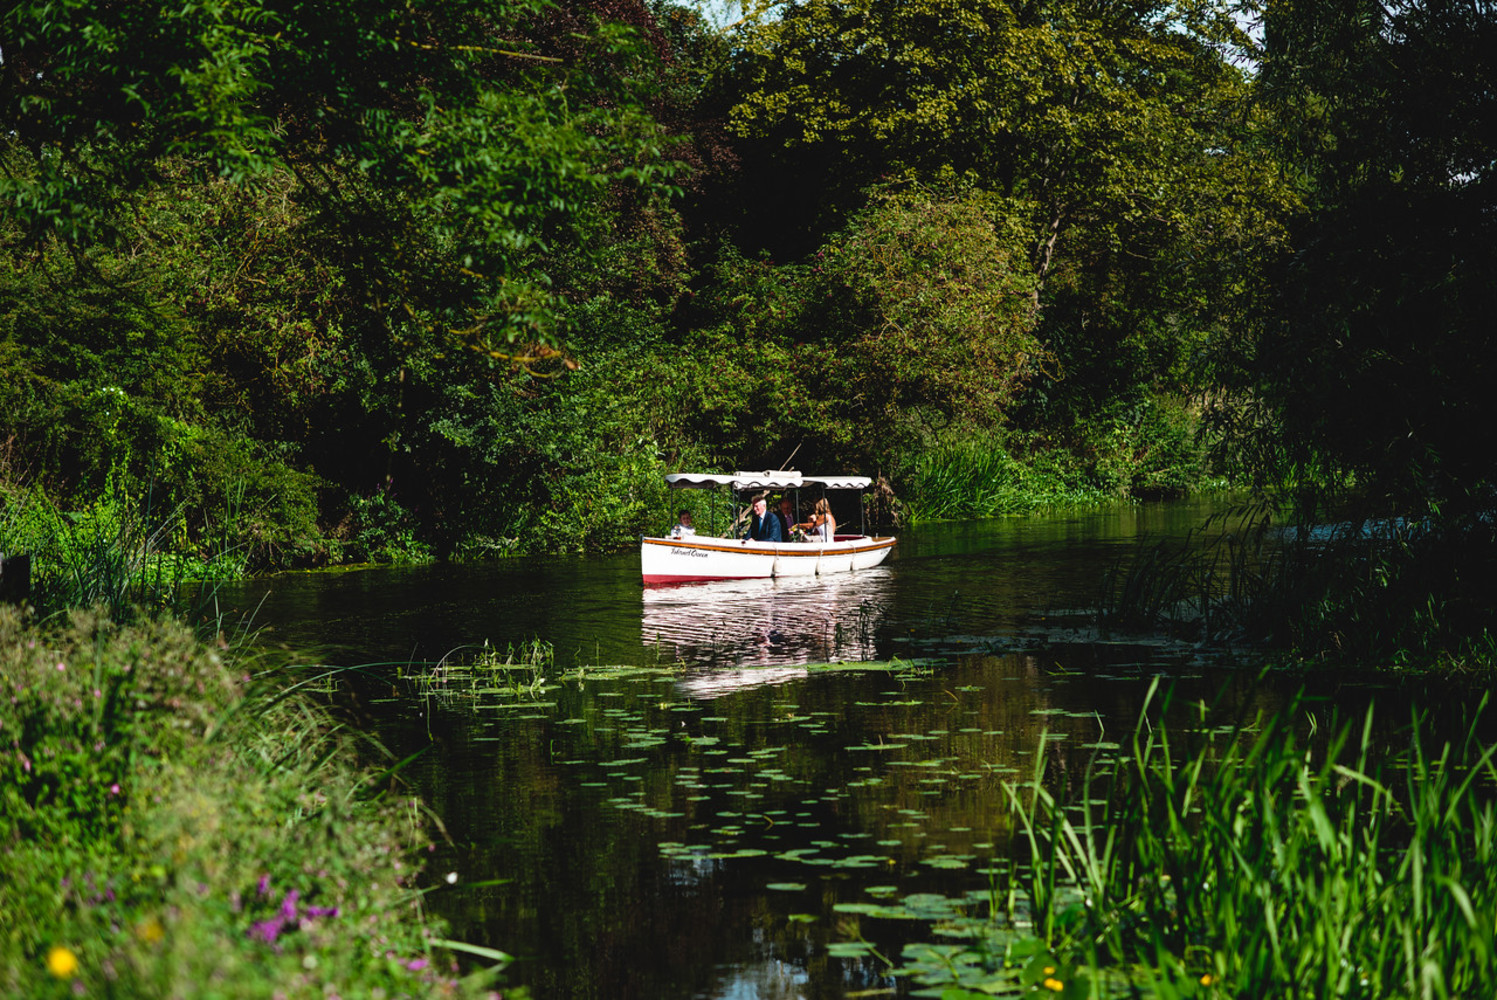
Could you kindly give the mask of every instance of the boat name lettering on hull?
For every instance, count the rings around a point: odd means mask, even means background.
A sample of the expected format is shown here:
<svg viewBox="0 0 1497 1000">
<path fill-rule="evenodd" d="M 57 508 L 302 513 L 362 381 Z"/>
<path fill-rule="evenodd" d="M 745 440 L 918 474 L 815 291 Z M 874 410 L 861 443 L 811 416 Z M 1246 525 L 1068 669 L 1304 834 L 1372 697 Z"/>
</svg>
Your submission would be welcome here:
<svg viewBox="0 0 1497 1000">
<path fill-rule="evenodd" d="M 706 558 L 708 554 L 706 550 L 672 547 L 671 552 L 672 555 L 685 556 L 696 558 Z"/>
</svg>

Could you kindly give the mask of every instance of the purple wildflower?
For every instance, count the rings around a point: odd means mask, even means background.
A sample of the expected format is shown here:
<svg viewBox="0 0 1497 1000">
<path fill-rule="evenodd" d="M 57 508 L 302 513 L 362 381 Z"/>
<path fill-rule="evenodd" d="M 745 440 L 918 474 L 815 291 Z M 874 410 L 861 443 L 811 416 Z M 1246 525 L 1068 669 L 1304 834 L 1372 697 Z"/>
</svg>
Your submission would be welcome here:
<svg viewBox="0 0 1497 1000">
<path fill-rule="evenodd" d="M 248 936 L 252 939 L 259 939 L 271 944 L 275 942 L 283 926 L 283 920 L 279 916 L 266 920 L 253 923 L 248 932 Z"/>
</svg>

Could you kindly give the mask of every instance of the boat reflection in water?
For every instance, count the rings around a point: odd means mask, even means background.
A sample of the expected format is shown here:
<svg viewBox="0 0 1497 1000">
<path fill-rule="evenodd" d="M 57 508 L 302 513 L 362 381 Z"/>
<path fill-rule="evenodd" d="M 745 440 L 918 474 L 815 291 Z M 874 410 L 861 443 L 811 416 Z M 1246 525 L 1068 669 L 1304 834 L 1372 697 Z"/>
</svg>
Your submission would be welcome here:
<svg viewBox="0 0 1497 1000">
<path fill-rule="evenodd" d="M 679 684 L 684 695 L 708 699 L 745 687 L 784 682 L 806 676 L 803 664 L 872 659 L 875 655 L 875 639 L 892 596 L 892 569 L 880 567 L 855 574 L 826 577 L 792 577 L 723 581 L 644 589 L 643 594 L 642 643 L 658 648 L 663 658 L 682 663 L 690 668 Z"/>
</svg>

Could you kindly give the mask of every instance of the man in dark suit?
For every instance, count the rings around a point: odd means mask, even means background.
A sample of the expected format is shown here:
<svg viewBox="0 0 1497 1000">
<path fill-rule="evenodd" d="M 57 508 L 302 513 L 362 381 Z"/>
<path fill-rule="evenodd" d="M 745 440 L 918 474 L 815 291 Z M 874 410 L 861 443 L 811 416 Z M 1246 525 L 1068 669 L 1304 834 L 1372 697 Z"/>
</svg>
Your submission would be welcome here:
<svg viewBox="0 0 1497 1000">
<path fill-rule="evenodd" d="M 780 497 L 775 515 L 780 524 L 783 541 L 792 541 L 792 526 L 795 522 L 792 498 L 787 494 Z"/>
<path fill-rule="evenodd" d="M 751 518 L 746 539 L 764 541 L 784 542 L 786 536 L 781 527 L 781 522 L 777 512 L 772 514 L 767 511 L 767 501 L 765 495 L 759 494 L 753 501 Z"/>
</svg>

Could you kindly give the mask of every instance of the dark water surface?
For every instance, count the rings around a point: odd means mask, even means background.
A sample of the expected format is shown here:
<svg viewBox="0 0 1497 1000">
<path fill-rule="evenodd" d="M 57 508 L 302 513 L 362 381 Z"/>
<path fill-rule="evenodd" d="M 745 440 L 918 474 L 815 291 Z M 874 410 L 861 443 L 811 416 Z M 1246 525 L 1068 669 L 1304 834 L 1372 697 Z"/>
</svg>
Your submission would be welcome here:
<svg viewBox="0 0 1497 1000">
<path fill-rule="evenodd" d="M 932 922 L 869 915 L 866 904 L 915 899 L 927 913 L 982 911 L 994 860 L 1009 857 L 1004 782 L 1075 775 L 1128 740 L 1153 677 L 1169 676 L 1182 719 L 1219 697 L 1227 717 L 1273 709 L 1277 695 L 1229 681 L 1181 651 L 1144 643 L 1080 641 L 1051 626 L 1067 611 L 1095 603 L 1103 571 L 1135 546 L 1199 531 L 1214 508 L 1198 502 L 923 527 L 905 532 L 885 567 L 839 578 L 641 589 L 637 553 L 601 559 L 528 559 L 498 564 L 280 577 L 231 594 L 282 642 L 321 650 L 328 662 L 414 664 L 487 642 L 501 649 L 539 637 L 556 648 L 554 679 L 523 694 L 411 684 L 394 665 L 371 669 L 357 691 L 374 731 L 399 757 L 426 748 L 409 772 L 452 838 L 432 856 L 430 904 L 452 923 L 452 936 L 518 956 L 506 977 L 541 998 L 768 1000 L 910 994 L 919 985 L 888 973 L 906 943 L 932 940 Z M 835 661 L 893 659 L 894 666 L 853 670 Z"/>
<path fill-rule="evenodd" d="M 1112 507 L 1068 514 L 940 524 L 905 530 L 886 564 L 869 572 L 804 580 L 731 582 L 646 589 L 640 584 L 638 551 L 607 557 L 538 557 L 475 565 L 444 565 L 285 575 L 224 590 L 224 596 L 236 609 L 250 612 L 271 640 L 321 652 L 331 662 L 435 660 L 464 645 L 487 642 L 501 647 L 539 637 L 554 646 L 559 664 L 639 663 L 678 658 L 693 662 L 770 664 L 854 656 L 885 657 L 906 652 L 899 640 L 912 634 L 925 638 L 958 626 L 977 632 L 1013 629 L 1049 613 L 1096 605 L 1100 574 L 1120 556 L 1149 542 L 1192 535 L 1223 505 L 1198 501 Z"/>
</svg>

